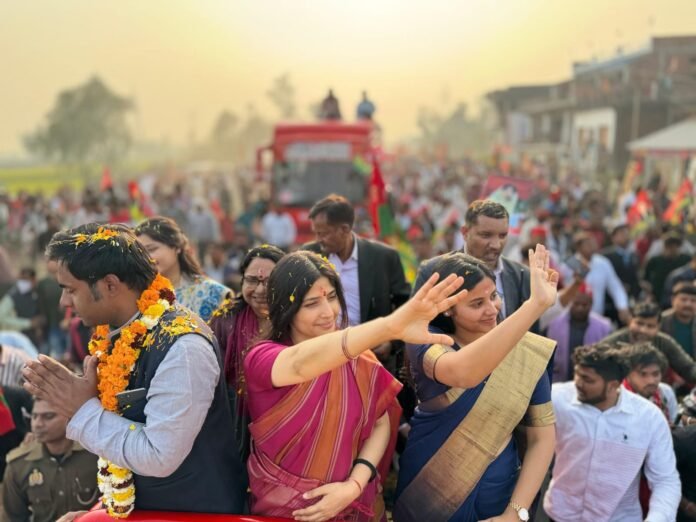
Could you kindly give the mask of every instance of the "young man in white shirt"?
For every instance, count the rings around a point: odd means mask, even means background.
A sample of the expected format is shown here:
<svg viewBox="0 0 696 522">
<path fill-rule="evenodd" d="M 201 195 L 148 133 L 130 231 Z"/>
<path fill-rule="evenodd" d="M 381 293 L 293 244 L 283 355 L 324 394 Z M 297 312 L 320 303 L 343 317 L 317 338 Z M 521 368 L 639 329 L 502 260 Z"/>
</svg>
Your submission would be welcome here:
<svg viewBox="0 0 696 522">
<path fill-rule="evenodd" d="M 661 411 L 654 404 L 620 386 L 629 369 L 624 351 L 605 344 L 597 344 L 577 348 L 573 355 L 575 367 L 575 382 L 553 384 L 552 397 L 556 419 L 556 458 L 550 485 L 544 500 L 544 508 L 550 519 L 560 522 L 634 522 L 640 520 L 655 522 L 674 522 L 681 495 L 681 489 L 669 427 Z M 647 516 L 643 517 L 639 500 L 639 484 L 642 469 L 652 492 Z"/>
</svg>

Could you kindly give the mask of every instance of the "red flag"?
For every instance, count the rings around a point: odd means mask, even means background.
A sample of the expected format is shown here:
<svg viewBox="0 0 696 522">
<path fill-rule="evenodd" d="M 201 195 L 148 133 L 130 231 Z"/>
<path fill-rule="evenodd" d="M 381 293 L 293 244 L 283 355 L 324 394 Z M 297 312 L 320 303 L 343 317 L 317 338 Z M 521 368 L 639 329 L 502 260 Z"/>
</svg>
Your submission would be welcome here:
<svg viewBox="0 0 696 522">
<path fill-rule="evenodd" d="M 372 173 L 369 188 L 369 210 L 373 225 L 376 237 L 380 237 L 381 228 L 379 215 L 380 213 L 380 207 L 386 203 L 386 188 L 377 159 L 373 157 L 372 162 Z"/>
<path fill-rule="evenodd" d="M 129 197 L 132 201 L 139 201 L 140 197 L 140 189 L 138 183 L 134 180 L 130 180 L 127 185 L 128 189 Z"/>
<path fill-rule="evenodd" d="M 0 386 L 0 435 L 4 435 L 14 430 L 16 426 L 14 421 L 3 391 Z"/>
<path fill-rule="evenodd" d="M 631 206 L 626 214 L 626 218 L 631 228 L 646 220 L 652 213 L 653 209 L 653 205 L 647 190 L 641 188 L 636 195 L 636 200 Z"/>
<path fill-rule="evenodd" d="M 109 167 L 104 167 L 101 180 L 100 187 L 100 191 L 105 191 L 113 187 L 113 184 Z"/>
<path fill-rule="evenodd" d="M 691 204 L 693 192 L 693 186 L 691 182 L 688 178 L 685 178 L 682 183 L 667 209 L 664 211 L 662 219 L 673 224 L 679 224 L 684 214 L 684 210 Z"/>
</svg>

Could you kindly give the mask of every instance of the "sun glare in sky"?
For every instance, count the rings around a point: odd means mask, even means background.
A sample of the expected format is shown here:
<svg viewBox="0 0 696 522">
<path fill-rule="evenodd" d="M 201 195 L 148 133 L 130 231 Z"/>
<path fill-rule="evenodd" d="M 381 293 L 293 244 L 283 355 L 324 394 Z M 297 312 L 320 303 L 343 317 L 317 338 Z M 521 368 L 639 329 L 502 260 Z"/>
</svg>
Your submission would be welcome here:
<svg viewBox="0 0 696 522">
<path fill-rule="evenodd" d="M 378 108 L 376 117 L 384 127 L 387 139 L 393 141 L 416 133 L 417 110 L 424 105 L 445 113 L 461 101 L 473 107 L 485 92 L 511 85 L 560 81 L 570 76 L 572 61 L 611 56 L 620 45 L 628 50 L 645 45 L 652 35 L 696 34 L 696 11 L 693 0 L 627 0 L 568 2 L 544 0 L 428 0 L 316 0 L 294 1 L 268 0 L 241 1 L 223 0 L 121 0 L 117 2 L 70 0 L 64 2 L 12 0 L 0 3 L 0 60 L 4 70 L 0 102 L 0 156 L 22 153 L 21 136 L 38 126 L 60 90 L 78 85 L 96 73 L 116 92 L 135 98 L 138 110 L 134 129 L 138 138 L 185 143 L 190 135 L 205 137 L 218 113 L 226 108 L 244 117 L 251 106 L 270 120 L 278 117 L 266 94 L 274 78 L 288 72 L 295 89 L 299 118 L 309 118 L 309 109 L 332 87 L 339 98 L 344 116 L 352 119 L 361 92 L 366 89 Z"/>
</svg>

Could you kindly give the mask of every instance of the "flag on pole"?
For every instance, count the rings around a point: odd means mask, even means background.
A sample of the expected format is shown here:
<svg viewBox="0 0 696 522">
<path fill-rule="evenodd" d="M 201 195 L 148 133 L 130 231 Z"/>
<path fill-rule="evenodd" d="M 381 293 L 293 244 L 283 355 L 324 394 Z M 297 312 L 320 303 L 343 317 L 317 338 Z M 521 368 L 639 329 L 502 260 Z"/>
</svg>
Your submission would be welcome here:
<svg viewBox="0 0 696 522">
<path fill-rule="evenodd" d="M 687 178 L 685 178 L 682 183 L 677 192 L 672 199 L 670 204 L 667 209 L 663 212 L 662 219 L 674 225 L 677 225 L 682 223 L 689 208 L 693 200 L 693 186 L 691 181 Z"/>
<path fill-rule="evenodd" d="M 393 215 L 387 199 L 386 188 L 379 164 L 376 158 L 373 158 L 372 165 L 372 171 L 369 189 L 369 210 L 373 225 L 374 232 L 376 237 L 381 238 L 389 237 L 395 233 L 395 224 Z"/>
<path fill-rule="evenodd" d="M 373 156 L 372 167 L 372 172 L 369 189 L 369 200 L 368 207 L 376 237 L 391 245 L 398 251 L 407 281 L 411 283 L 415 281 L 418 265 L 417 259 L 410 244 L 406 239 L 404 233 L 397 224 L 388 201 L 385 184 L 378 161 Z"/>
<path fill-rule="evenodd" d="M 4 435 L 17 428 L 13 419 L 11 411 L 4 395 L 4 390 L 0 387 L 0 435 Z"/>
</svg>

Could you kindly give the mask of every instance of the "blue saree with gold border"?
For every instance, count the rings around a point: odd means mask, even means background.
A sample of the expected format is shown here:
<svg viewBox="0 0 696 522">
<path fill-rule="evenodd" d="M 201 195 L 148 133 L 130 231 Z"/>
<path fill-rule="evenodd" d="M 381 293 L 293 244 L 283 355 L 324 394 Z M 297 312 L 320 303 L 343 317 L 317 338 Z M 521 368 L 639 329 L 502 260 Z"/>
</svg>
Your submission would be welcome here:
<svg viewBox="0 0 696 522">
<path fill-rule="evenodd" d="M 408 347 L 412 370 L 420 403 L 411 421 L 411 429 L 405 450 L 401 457 L 394 522 L 437 521 L 474 522 L 499 515 L 505 510 L 515 486 L 520 465 L 513 432 L 518 425 L 543 426 L 554 424 L 550 383 L 546 370 L 555 342 L 529 332 L 490 375 L 477 386 L 466 390 L 449 387 L 434 380 L 434 365 L 440 356 L 458 347 L 451 348 L 438 345 L 417 345 Z"/>
</svg>

